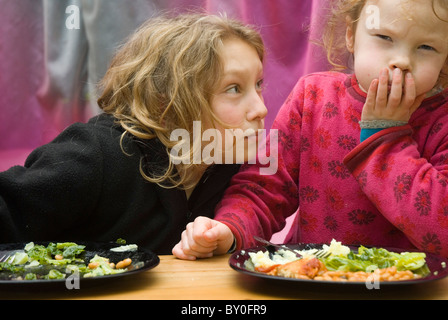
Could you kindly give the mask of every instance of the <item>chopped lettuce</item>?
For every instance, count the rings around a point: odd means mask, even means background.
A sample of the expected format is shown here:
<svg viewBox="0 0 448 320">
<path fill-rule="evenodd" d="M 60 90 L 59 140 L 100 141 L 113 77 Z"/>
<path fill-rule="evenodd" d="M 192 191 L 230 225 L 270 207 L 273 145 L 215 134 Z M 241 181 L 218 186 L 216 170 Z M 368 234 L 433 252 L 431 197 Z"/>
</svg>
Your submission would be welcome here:
<svg viewBox="0 0 448 320">
<path fill-rule="evenodd" d="M 358 253 L 351 252 L 346 255 L 332 255 L 324 259 L 324 262 L 328 270 L 335 271 L 349 271 L 354 272 L 359 271 L 372 272 L 376 269 L 388 268 L 394 266 L 396 267 L 398 271 L 411 270 L 412 272 L 423 276 L 429 274 L 429 268 L 427 267 L 425 259 L 426 257 L 425 253 L 417 252 L 407 252 L 399 253 L 391 252 L 383 248 L 367 248 L 363 246 L 359 246 Z"/>
<path fill-rule="evenodd" d="M 80 255 L 84 252 L 85 246 L 81 245 L 77 245 L 76 243 L 70 242 L 66 242 L 62 243 L 50 243 L 47 247 L 48 252 L 53 256 L 60 255 L 64 257 L 64 259 L 74 259 Z"/>
<path fill-rule="evenodd" d="M 41 264 L 45 264 L 48 260 L 52 258 L 50 253 L 47 249 L 47 248 L 41 245 L 34 245 L 32 248 L 27 251 L 28 256 L 31 260 L 35 260 L 41 263 Z"/>
<path fill-rule="evenodd" d="M 27 254 L 28 253 L 22 252 L 19 252 L 15 253 L 12 260 L 12 264 L 17 265 L 21 265 L 25 264 L 28 260 L 29 258 Z"/>
<path fill-rule="evenodd" d="M 24 279 L 27 280 L 37 280 L 37 277 L 35 273 L 28 273 L 26 274 Z"/>
<path fill-rule="evenodd" d="M 53 269 L 49 271 L 49 272 L 45 277 L 44 275 L 44 279 L 53 280 L 60 279 L 64 279 L 66 275 L 57 270 Z"/>
<path fill-rule="evenodd" d="M 74 259 L 79 256 L 84 252 L 85 246 L 81 245 L 77 245 L 75 244 L 65 248 L 62 253 L 62 256 L 67 259 Z"/>
<path fill-rule="evenodd" d="M 21 266 L 18 266 L 10 263 L 8 262 L 1 262 L 0 265 L 0 272 L 5 271 L 13 272 L 17 273 L 25 271 L 23 270 L 25 269 Z"/>
<path fill-rule="evenodd" d="M 125 245 L 127 242 L 125 239 L 119 238 L 116 240 L 116 243 L 121 245 Z"/>
<path fill-rule="evenodd" d="M 90 269 L 85 262 L 85 246 L 70 242 L 50 243 L 46 246 L 38 245 L 31 242 L 25 245 L 24 250 L 15 252 L 6 262 L 0 263 L 0 272 L 2 277 L 28 280 L 45 279 L 49 280 L 56 279 L 64 279 L 67 274 L 79 273 L 86 277 L 93 277 L 121 273 L 127 271 L 126 269 L 114 269 L 109 263 L 108 259 L 96 255 L 90 262 L 98 262 L 99 266 L 94 269 Z"/>
<path fill-rule="evenodd" d="M 24 249 L 26 253 L 25 254 L 28 259 L 22 258 L 24 262 L 18 264 L 23 264 L 30 260 L 30 262 L 36 261 L 42 264 L 63 265 L 71 263 L 74 260 L 80 257 L 84 251 L 85 246 L 76 244 L 72 242 L 58 243 L 49 243 L 47 247 L 40 245 L 36 245 L 31 242 L 26 245 Z M 54 259 L 58 254 L 63 259 Z"/>
<path fill-rule="evenodd" d="M 92 277 L 108 275 L 116 274 L 125 272 L 127 270 L 125 269 L 116 269 L 112 268 L 109 262 L 109 259 L 96 255 L 94 255 L 96 256 L 89 261 L 91 262 L 100 264 L 96 268 L 91 270 L 91 271 L 84 274 L 84 277 Z"/>
</svg>

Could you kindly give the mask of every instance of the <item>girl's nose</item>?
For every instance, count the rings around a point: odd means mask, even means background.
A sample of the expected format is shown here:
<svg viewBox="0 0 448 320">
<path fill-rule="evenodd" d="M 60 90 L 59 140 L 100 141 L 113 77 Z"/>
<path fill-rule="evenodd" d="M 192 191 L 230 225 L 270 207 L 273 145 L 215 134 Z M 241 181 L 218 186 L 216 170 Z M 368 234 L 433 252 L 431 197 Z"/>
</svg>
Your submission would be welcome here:
<svg viewBox="0 0 448 320">
<path fill-rule="evenodd" d="M 261 94 L 257 94 L 252 100 L 251 98 L 249 109 L 247 113 L 247 120 L 250 121 L 259 120 L 263 120 L 266 116 L 268 111 L 265 105 L 264 100 Z"/>
<path fill-rule="evenodd" d="M 392 71 L 398 68 L 402 70 L 404 74 L 405 73 L 408 72 L 412 72 L 412 69 L 411 62 L 408 56 L 404 55 L 398 56 L 398 55 L 391 59 L 389 66 L 389 69 Z"/>
</svg>

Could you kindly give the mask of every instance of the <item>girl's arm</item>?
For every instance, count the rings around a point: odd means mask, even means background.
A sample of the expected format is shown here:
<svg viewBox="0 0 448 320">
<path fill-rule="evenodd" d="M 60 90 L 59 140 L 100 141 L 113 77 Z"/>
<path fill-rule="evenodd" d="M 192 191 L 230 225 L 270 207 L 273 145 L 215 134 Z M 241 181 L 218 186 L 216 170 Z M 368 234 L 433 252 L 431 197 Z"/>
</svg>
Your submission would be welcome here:
<svg viewBox="0 0 448 320">
<path fill-rule="evenodd" d="M 448 256 L 448 134 L 448 126 L 444 125 L 437 135 L 444 135 L 436 151 L 432 156 L 425 157 L 419 152 L 419 147 L 412 136 L 413 130 L 407 125 L 402 127 L 397 127 L 383 130 L 370 138 L 353 150 L 344 160 L 345 164 L 359 182 L 363 191 L 385 217 L 400 230 L 413 242 L 415 246 L 422 250 Z"/>
<path fill-rule="evenodd" d="M 103 165 L 103 160 L 100 144 L 92 133 L 74 125 L 63 133 L 51 143 L 33 151 L 26 161 L 25 166 L 16 166 L 0 174 L 0 242 L 10 242 L 46 239 L 54 239 L 63 238 L 67 229 L 75 225 L 90 212 L 95 208 L 101 188 Z"/>
<path fill-rule="evenodd" d="M 447 108 L 439 107 L 439 115 L 431 114 L 435 126 L 426 138 L 421 138 L 420 145 L 413 138 L 414 133 L 410 125 L 396 126 L 379 131 L 355 148 L 343 161 L 358 181 L 363 191 L 385 217 L 400 230 L 420 249 L 431 252 L 448 256 L 448 149 L 448 127 L 443 119 Z M 398 71 L 394 76 L 394 82 L 389 96 L 385 79 L 374 80 L 369 91 L 361 120 L 372 121 L 381 120 L 398 121 L 407 123 L 422 102 L 424 95 L 417 97 L 415 93 L 415 85 L 411 74 L 405 76 L 405 91 L 401 91 L 401 78 Z M 436 112 L 432 110 L 419 110 L 419 115 L 415 118 L 422 122 L 419 126 L 429 125 L 429 112 Z"/>
</svg>

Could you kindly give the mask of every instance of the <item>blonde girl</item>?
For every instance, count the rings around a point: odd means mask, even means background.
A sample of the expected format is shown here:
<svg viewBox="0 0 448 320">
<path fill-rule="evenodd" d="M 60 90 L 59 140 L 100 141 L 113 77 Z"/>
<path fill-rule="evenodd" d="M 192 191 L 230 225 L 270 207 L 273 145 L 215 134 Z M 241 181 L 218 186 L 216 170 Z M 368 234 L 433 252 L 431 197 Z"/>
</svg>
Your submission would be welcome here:
<svg viewBox="0 0 448 320">
<path fill-rule="evenodd" d="M 194 122 L 201 122 L 201 131 L 211 128 L 263 129 L 263 120 L 266 114 L 262 93 L 264 48 L 262 39 L 256 30 L 228 18 L 198 14 L 189 14 L 175 17 L 162 16 L 150 20 L 137 30 L 119 50 L 101 84 L 102 94 L 98 102 L 104 113 L 92 119 L 86 124 L 73 124 L 52 142 L 34 151 L 28 158 L 24 167 L 15 167 L 0 174 L 0 242 L 49 240 L 80 241 L 112 241 L 123 238 L 160 254 L 169 253 L 186 224 L 200 214 L 212 217 L 214 208 L 239 165 L 227 165 L 182 162 L 174 165 L 170 150 L 179 142 L 170 140 L 173 129 L 182 129 L 191 134 Z M 190 153 L 181 155 L 190 159 Z"/>
<path fill-rule="evenodd" d="M 113 114 L 127 133 L 144 140 L 157 139 L 170 151 L 179 141 L 172 141 L 171 136 L 173 131 L 180 128 L 192 133 L 195 120 L 214 125 L 216 121 L 223 125 L 223 120 L 216 117 L 210 103 L 216 90 L 217 81 L 223 73 L 223 62 L 220 58 L 223 41 L 230 38 L 237 38 L 252 46 L 261 62 L 264 58 L 264 46 L 259 34 L 235 21 L 214 16 L 184 15 L 174 19 L 156 18 L 149 21 L 135 33 L 123 49 L 116 55 L 103 81 L 104 91 L 98 102 L 105 112 Z M 181 187 L 187 189 L 194 187 L 203 172 L 203 167 L 193 165 L 194 144 L 191 140 L 189 155 L 183 155 L 192 160 L 174 167 L 171 163 L 160 176 L 151 177 L 142 172 L 147 180 L 169 187 Z"/>
<path fill-rule="evenodd" d="M 259 176 L 257 165 L 247 166 L 235 176 L 217 211 L 216 220 L 201 218 L 190 224 L 173 252 L 183 259 L 193 259 L 210 255 L 210 243 L 214 243 L 217 253 L 226 252 L 229 240 L 223 243 L 221 239 L 234 238 L 236 249 L 257 245 L 252 235 L 268 238 L 285 226 L 285 219 L 299 210 L 285 242 L 329 243 L 333 239 L 349 244 L 359 244 L 420 250 L 448 256 L 448 94 L 446 76 L 448 52 L 448 0 L 336 0 L 324 39 L 330 60 L 337 66 L 350 67 L 354 73 L 326 72 L 309 75 L 301 78 L 277 116 L 273 128 L 279 130 L 279 170 L 273 176 Z"/>
</svg>

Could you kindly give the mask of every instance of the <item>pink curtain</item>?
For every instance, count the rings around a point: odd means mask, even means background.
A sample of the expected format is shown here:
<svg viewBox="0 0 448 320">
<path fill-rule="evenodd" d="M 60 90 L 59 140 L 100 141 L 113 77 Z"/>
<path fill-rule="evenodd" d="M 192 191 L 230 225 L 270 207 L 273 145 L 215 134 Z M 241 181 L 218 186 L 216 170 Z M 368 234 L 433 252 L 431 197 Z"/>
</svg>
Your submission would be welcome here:
<svg viewBox="0 0 448 320">
<path fill-rule="evenodd" d="M 265 70 L 266 91 L 265 98 L 269 112 L 265 127 L 270 127 L 277 112 L 299 77 L 305 74 L 329 69 L 322 49 L 310 43 L 310 38 L 318 38 L 322 27 L 320 23 L 328 1 L 319 0 L 133 0 L 0 0 L 0 92 L 0 172 L 16 164 L 22 164 L 27 154 L 33 149 L 50 141 L 67 126 L 78 121 L 85 121 L 97 112 L 93 98 L 87 89 L 104 74 L 114 46 L 119 43 L 143 21 L 163 10 L 175 10 L 180 12 L 193 9 L 201 9 L 211 13 L 223 13 L 259 27 L 267 46 L 268 54 Z M 81 24 L 79 29 L 67 30 L 66 22 L 71 13 L 65 11 L 71 3 L 81 9 Z M 106 39 L 116 39 L 114 43 Z"/>
</svg>

